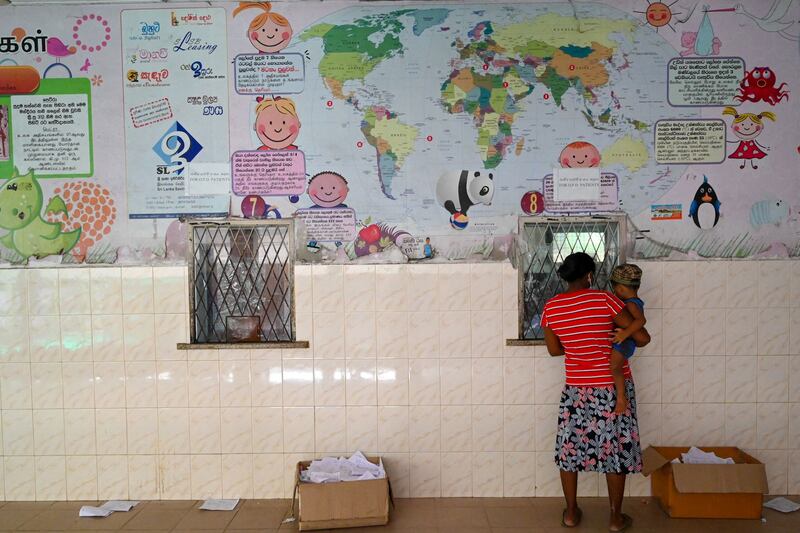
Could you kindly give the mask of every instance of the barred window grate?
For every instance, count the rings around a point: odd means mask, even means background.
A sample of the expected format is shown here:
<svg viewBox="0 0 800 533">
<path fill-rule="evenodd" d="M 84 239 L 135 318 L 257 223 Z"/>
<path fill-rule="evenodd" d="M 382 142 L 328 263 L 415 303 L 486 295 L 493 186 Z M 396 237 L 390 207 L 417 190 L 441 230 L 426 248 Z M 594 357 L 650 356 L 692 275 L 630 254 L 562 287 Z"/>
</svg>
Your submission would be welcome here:
<svg viewBox="0 0 800 533">
<path fill-rule="evenodd" d="M 217 222 L 216 221 L 189 221 L 191 249 L 190 268 L 191 344 L 206 344 L 256 342 L 290 342 L 295 340 L 293 265 L 293 227 L 291 221 L 275 220 Z"/>
<path fill-rule="evenodd" d="M 575 252 L 585 252 L 593 257 L 598 266 L 595 278 L 595 287 L 610 290 L 609 278 L 614 267 L 623 262 L 621 247 L 624 217 L 585 217 L 551 218 L 526 217 L 520 218 L 521 258 L 519 269 L 520 313 L 519 338 L 529 340 L 543 340 L 543 333 L 540 323 L 542 311 L 547 300 L 565 290 L 565 285 L 558 276 L 557 270 L 567 256 Z"/>
</svg>

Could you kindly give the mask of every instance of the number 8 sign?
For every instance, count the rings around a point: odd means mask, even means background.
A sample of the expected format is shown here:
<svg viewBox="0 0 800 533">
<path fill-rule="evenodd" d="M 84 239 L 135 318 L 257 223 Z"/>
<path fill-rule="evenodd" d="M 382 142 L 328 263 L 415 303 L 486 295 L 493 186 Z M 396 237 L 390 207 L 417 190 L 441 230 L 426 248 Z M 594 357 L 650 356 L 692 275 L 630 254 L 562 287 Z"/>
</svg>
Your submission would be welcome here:
<svg viewBox="0 0 800 533">
<path fill-rule="evenodd" d="M 527 214 L 541 214 L 544 210 L 544 197 L 539 191 L 528 191 L 522 196 L 520 204 L 523 211 Z"/>
</svg>

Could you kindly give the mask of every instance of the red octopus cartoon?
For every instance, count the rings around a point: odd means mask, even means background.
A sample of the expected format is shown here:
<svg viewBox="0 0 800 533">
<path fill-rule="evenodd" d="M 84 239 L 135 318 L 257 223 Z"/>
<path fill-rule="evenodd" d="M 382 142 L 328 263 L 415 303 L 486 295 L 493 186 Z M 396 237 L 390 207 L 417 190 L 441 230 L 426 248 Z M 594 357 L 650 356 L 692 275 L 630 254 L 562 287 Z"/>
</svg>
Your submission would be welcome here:
<svg viewBox="0 0 800 533">
<path fill-rule="evenodd" d="M 773 71 L 768 67 L 757 67 L 746 73 L 745 79 L 740 82 L 739 94 L 734 98 L 741 102 L 749 101 L 754 102 L 764 101 L 773 106 L 785 98 L 788 100 L 789 91 L 781 90 L 788 84 L 784 83 L 775 88 L 776 79 Z"/>
</svg>

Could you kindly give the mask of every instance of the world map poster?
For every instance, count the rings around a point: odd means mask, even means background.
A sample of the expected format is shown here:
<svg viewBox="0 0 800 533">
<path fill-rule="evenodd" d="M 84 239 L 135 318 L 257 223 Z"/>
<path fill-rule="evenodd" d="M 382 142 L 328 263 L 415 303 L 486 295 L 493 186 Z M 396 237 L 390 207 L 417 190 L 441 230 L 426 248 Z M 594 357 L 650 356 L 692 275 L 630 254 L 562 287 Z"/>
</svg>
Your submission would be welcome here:
<svg viewBox="0 0 800 533">
<path fill-rule="evenodd" d="M 40 172 L 18 148 L 15 95 L 0 95 L 0 183 L 31 172 L 43 195 L 38 217 L 48 220 L 47 203 L 77 182 L 97 185 L 116 215 L 72 260 L 153 262 L 181 255 L 182 217 L 226 214 L 239 217 L 295 219 L 299 262 L 374 262 L 502 260 L 514 254 L 520 217 L 627 216 L 628 258 L 700 259 L 800 256 L 800 105 L 800 3 L 796 0 L 677 2 L 627 0 L 610 2 L 289 2 L 217 3 L 154 10 L 152 6 L 59 6 L 43 21 L 33 8 L 13 7 L 0 24 L 2 66 L 31 66 L 42 78 L 67 77 L 91 80 L 93 175 L 61 176 Z M 22 39 L 37 33 L 59 40 L 38 53 L 22 50 Z M 29 259 L 5 239 L 0 254 L 8 262 Z M 143 178 L 170 186 L 162 198 Z M 108 44 L 89 51 L 83 45 L 108 35 Z M 0 191 L 0 229 L 14 229 L 2 217 L 5 199 Z M 70 201 L 60 216 L 70 220 Z M 126 135 L 136 142 L 125 150 Z M 214 197 L 213 209 L 201 202 Z"/>
</svg>

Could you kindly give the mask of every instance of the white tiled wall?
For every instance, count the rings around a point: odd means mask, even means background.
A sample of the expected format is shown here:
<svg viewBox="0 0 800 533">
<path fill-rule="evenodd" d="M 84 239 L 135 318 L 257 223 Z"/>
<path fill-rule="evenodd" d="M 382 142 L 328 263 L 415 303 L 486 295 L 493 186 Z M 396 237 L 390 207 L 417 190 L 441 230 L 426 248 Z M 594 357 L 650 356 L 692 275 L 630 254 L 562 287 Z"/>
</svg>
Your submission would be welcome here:
<svg viewBox="0 0 800 533">
<path fill-rule="evenodd" d="M 563 382 L 562 359 L 548 357 L 542 349 L 504 347 L 504 339 L 517 335 L 516 272 L 506 264 L 298 267 L 296 272 L 298 337 L 311 340 L 311 350 L 261 350 L 177 351 L 174 344 L 187 338 L 186 271 L 181 267 L 163 267 L 0 270 L 0 454 L 0 497 L 8 500 L 125 498 L 282 497 L 292 492 L 292 467 L 299 459 L 360 449 L 385 456 L 397 496 L 556 496 L 561 490 L 552 458 L 558 396 Z M 772 493 L 800 493 L 800 262 L 644 262 L 648 326 L 654 341 L 633 359 L 642 445 L 739 445 L 766 463 Z M 596 474 L 581 475 L 580 494 L 603 495 L 605 484 Z M 647 494 L 649 481 L 635 475 L 629 484 L 631 494 Z"/>
</svg>

